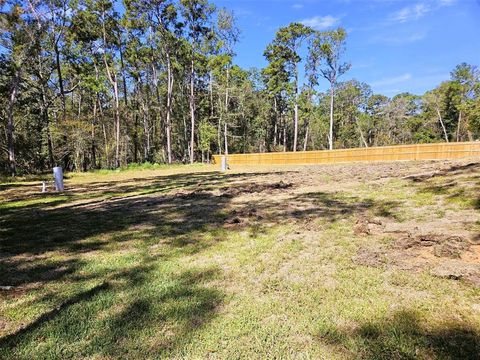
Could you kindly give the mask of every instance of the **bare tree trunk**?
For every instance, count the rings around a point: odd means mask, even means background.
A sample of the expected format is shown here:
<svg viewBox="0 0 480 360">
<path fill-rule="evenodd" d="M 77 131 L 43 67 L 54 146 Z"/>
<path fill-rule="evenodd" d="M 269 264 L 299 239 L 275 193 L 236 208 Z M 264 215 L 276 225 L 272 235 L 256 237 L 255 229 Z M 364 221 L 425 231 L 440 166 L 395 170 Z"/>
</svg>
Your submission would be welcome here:
<svg viewBox="0 0 480 360">
<path fill-rule="evenodd" d="M 275 112 L 274 121 L 274 133 L 273 146 L 275 147 L 277 146 L 278 130 L 278 116 L 277 101 L 275 96 L 274 98 L 274 114 Z"/>
<path fill-rule="evenodd" d="M 228 156 L 228 148 L 227 131 L 227 124 L 225 121 L 224 126 L 224 134 L 225 150 L 225 156 Z"/>
<path fill-rule="evenodd" d="M 303 151 L 307 151 L 308 138 L 309 134 L 309 126 L 307 123 L 305 134 L 303 149 Z"/>
<path fill-rule="evenodd" d="M 171 62 L 170 55 L 167 51 L 167 96 L 166 129 L 167 153 L 167 158 L 168 164 L 172 164 L 172 156 L 171 135 L 171 116 L 172 104 L 173 84 L 174 80 L 172 71 L 171 66 Z"/>
<path fill-rule="evenodd" d="M 227 65 L 226 74 L 226 84 L 225 91 L 224 112 L 224 139 L 225 155 L 228 155 L 228 149 L 227 130 L 228 126 L 227 123 L 228 115 L 229 95 L 229 68 Z"/>
<path fill-rule="evenodd" d="M 138 118 L 138 108 L 134 116 L 134 136 L 133 134 L 134 140 L 133 138 L 134 144 L 134 163 L 138 163 L 138 147 L 139 149 L 138 142 L 138 127 L 139 123 Z"/>
<path fill-rule="evenodd" d="M 55 162 L 53 152 L 53 146 L 51 134 L 50 127 L 49 123 L 46 124 L 47 132 L 47 143 L 49 159 L 50 166 L 52 169 L 55 165 Z"/>
<path fill-rule="evenodd" d="M 10 175 L 15 177 L 16 173 L 15 147 L 15 137 L 14 114 L 14 107 L 16 102 L 19 79 L 19 70 L 15 70 L 14 77 L 13 75 L 11 90 L 9 99 L 7 129 L 7 146 Z"/>
<path fill-rule="evenodd" d="M 246 124 L 243 127 L 243 152 L 245 155 L 247 148 L 247 138 L 248 126 L 246 121 L 245 120 L 245 113 L 246 112 L 242 111 L 242 120 L 243 124 Z M 261 150 L 260 148 L 260 152 L 262 152 Z"/>
<path fill-rule="evenodd" d="M 213 73 L 210 69 L 209 76 L 209 91 L 210 109 L 210 117 L 213 118 L 214 116 L 214 109 L 213 90 Z"/>
<path fill-rule="evenodd" d="M 144 138 L 144 161 L 149 161 L 150 159 L 150 150 L 151 146 L 150 141 L 150 134 L 149 115 L 147 106 L 144 102 L 142 105 L 143 120 Z"/>
<path fill-rule="evenodd" d="M 460 140 L 461 120 L 462 122 L 462 111 L 460 111 L 459 114 L 458 122 L 457 127 L 456 141 L 459 142 Z"/>
<path fill-rule="evenodd" d="M 331 85 L 330 94 L 330 117 L 329 136 L 329 149 L 332 150 L 333 150 L 333 132 L 334 120 L 333 116 L 334 100 L 334 86 L 332 81 Z"/>
<path fill-rule="evenodd" d="M 184 144 L 188 145 L 187 146 L 187 152 L 184 151 L 184 155 L 183 158 L 186 159 L 186 155 L 190 156 L 190 146 L 188 141 L 187 126 L 185 115 L 182 113 L 183 124 L 184 136 Z"/>
<path fill-rule="evenodd" d="M 119 104 L 118 83 L 116 75 L 111 73 L 105 57 L 105 65 L 109 79 L 112 85 L 114 93 L 114 110 L 115 132 L 115 167 L 119 168 L 120 164 L 120 119 Z"/>
<path fill-rule="evenodd" d="M 106 167 L 108 168 L 110 164 L 109 157 L 109 149 L 107 137 L 107 133 L 104 121 L 102 121 L 102 126 L 104 141 L 104 147 L 105 157 Z M 103 116 L 102 117 L 103 119 Z"/>
<path fill-rule="evenodd" d="M 296 65 L 295 68 L 295 94 L 294 115 L 294 136 L 293 151 L 296 152 L 297 148 L 298 127 L 298 65 Z"/>
<path fill-rule="evenodd" d="M 229 98 L 229 69 L 227 66 L 226 75 L 226 80 L 225 97 L 225 118 L 228 118 Z"/>
<path fill-rule="evenodd" d="M 448 136 L 443 120 L 439 109 L 437 107 L 436 109 L 439 120 L 440 123 L 444 134 L 445 139 L 448 144 L 449 141 Z"/>
<path fill-rule="evenodd" d="M 222 148 L 221 131 L 221 118 L 220 116 L 218 117 L 217 132 L 218 150 L 218 154 L 221 154 L 222 152 Z"/>
<path fill-rule="evenodd" d="M 105 119 L 103 111 L 103 109 L 100 97 L 98 99 L 98 104 L 99 118 L 102 125 L 102 129 L 104 145 L 105 163 L 106 167 L 108 168 L 110 163 L 109 158 L 109 148 L 107 139 L 107 135 L 105 123 Z"/>
<path fill-rule="evenodd" d="M 59 38 L 58 38 L 54 45 L 54 49 L 56 58 L 56 69 L 57 73 L 60 92 L 62 105 L 62 122 L 64 122 L 66 118 L 66 101 L 64 88 L 63 83 L 63 78 L 61 69 L 60 56 L 60 52 L 58 46 L 58 44 Z"/>
<path fill-rule="evenodd" d="M 134 105 L 134 133 L 133 137 L 134 147 L 134 163 L 138 163 L 139 141 L 138 127 L 139 127 L 140 104 L 141 99 L 140 101 L 141 96 L 139 83 L 140 83 L 139 79 L 137 77 L 135 80 L 135 92 L 133 97 Z"/>
<path fill-rule="evenodd" d="M 128 97 L 126 79 L 124 62 L 123 57 L 122 43 L 120 46 L 120 52 L 119 50 L 120 56 L 121 72 L 123 83 L 123 91 L 125 108 L 129 107 L 128 106 Z"/>
<path fill-rule="evenodd" d="M 96 167 L 96 162 L 97 164 L 96 157 L 96 148 L 95 133 L 97 121 L 97 110 L 98 94 L 97 92 L 96 97 L 94 102 L 93 111 L 93 116 L 91 130 L 91 159 L 92 163 L 91 166 L 94 170 Z"/>
<path fill-rule="evenodd" d="M 359 131 L 361 139 L 365 147 L 368 148 L 368 145 L 364 136 L 363 132 L 360 127 L 359 125 L 358 129 L 359 127 Z"/>
<path fill-rule="evenodd" d="M 98 121 L 97 116 L 98 118 L 97 112 L 100 107 L 100 112 L 101 110 L 101 106 L 98 92 L 96 92 L 95 97 L 93 112 L 92 126 L 91 135 L 91 149 L 92 165 L 91 165 L 93 169 L 97 168 L 96 149 L 95 132 Z M 96 62 L 94 63 L 96 80 L 98 81 L 99 77 L 99 74 Z"/>
<path fill-rule="evenodd" d="M 53 146 L 51 137 L 50 126 L 49 112 L 49 107 L 47 103 L 47 98 L 45 90 L 45 85 L 42 84 L 41 88 L 42 102 L 41 111 L 43 119 L 43 121 L 46 127 L 47 131 L 47 144 L 49 160 L 49 164 L 52 169 L 55 165 L 55 162 L 53 154 Z"/>
<path fill-rule="evenodd" d="M 125 122 L 127 129 L 128 133 L 128 127 L 130 123 L 129 119 L 130 113 L 128 110 L 128 100 L 127 81 L 127 77 L 126 75 L 123 54 L 123 42 L 121 42 L 119 47 L 120 61 L 122 81 L 123 98 L 125 107 L 124 114 Z M 125 138 L 124 158 L 126 163 L 128 163 L 128 137 Z"/>
<path fill-rule="evenodd" d="M 152 121 L 152 131 L 151 129 L 152 137 L 152 141 L 155 147 L 155 135 L 161 141 L 162 145 L 162 150 L 164 154 L 165 148 L 161 131 L 164 127 L 163 126 L 163 122 L 162 115 L 161 111 L 155 112 L 155 117 L 157 121 Z M 158 85 L 158 72 L 156 66 L 152 60 L 152 67 L 153 81 L 155 89 L 155 94 L 158 107 L 159 109 L 162 102 L 160 94 L 160 89 Z M 150 105 L 150 100 L 146 102 Z M 158 125 L 157 123 L 158 120 Z"/>
<path fill-rule="evenodd" d="M 191 62 L 190 85 L 190 93 L 189 104 L 190 108 L 191 126 L 190 150 L 190 163 L 193 164 L 194 160 L 194 144 L 195 122 L 195 109 L 194 86 L 194 60 L 192 56 Z"/>
<path fill-rule="evenodd" d="M 78 106 L 77 117 L 77 121 L 79 121 L 81 117 L 81 113 L 82 101 L 83 100 L 82 97 L 82 92 L 80 89 L 79 93 Z"/>
<path fill-rule="evenodd" d="M 116 140 L 115 149 L 115 167 L 119 168 L 120 164 L 120 119 L 119 106 L 118 85 L 117 81 L 115 78 L 114 85 L 114 96 L 115 106 L 114 110 L 115 116 L 115 142 Z"/>
<path fill-rule="evenodd" d="M 210 116 L 212 120 L 214 117 L 214 108 L 213 87 L 213 75 L 212 71 L 210 71 L 209 76 L 209 85 L 210 107 Z M 222 133 L 221 124 L 221 116 L 218 116 L 217 127 L 217 151 L 219 155 L 222 153 L 222 140 L 221 131 Z"/>
<path fill-rule="evenodd" d="M 58 41 L 61 40 L 59 36 L 54 43 L 54 49 L 56 61 L 55 62 L 56 72 L 57 70 L 58 81 L 61 99 L 62 109 L 62 124 L 65 124 L 66 118 L 66 96 L 64 86 L 62 71 L 61 67 L 60 52 L 58 45 Z M 68 139 L 66 130 L 65 128 L 63 135 L 63 141 L 66 152 L 64 156 L 63 163 L 65 168 L 67 168 L 70 160 L 69 156 L 68 143 Z M 73 99 L 73 92 L 72 97 Z"/>
<path fill-rule="evenodd" d="M 114 92 L 114 106 L 115 128 L 115 142 L 116 140 L 115 149 L 115 167 L 119 168 L 120 164 L 120 121 L 119 104 L 118 83 L 117 74 L 114 72 L 112 72 L 108 64 L 106 51 L 107 45 L 107 39 L 105 26 L 104 22 L 102 27 L 103 35 L 103 42 L 104 50 L 103 57 L 104 63 L 108 78 L 113 88 Z"/>
</svg>

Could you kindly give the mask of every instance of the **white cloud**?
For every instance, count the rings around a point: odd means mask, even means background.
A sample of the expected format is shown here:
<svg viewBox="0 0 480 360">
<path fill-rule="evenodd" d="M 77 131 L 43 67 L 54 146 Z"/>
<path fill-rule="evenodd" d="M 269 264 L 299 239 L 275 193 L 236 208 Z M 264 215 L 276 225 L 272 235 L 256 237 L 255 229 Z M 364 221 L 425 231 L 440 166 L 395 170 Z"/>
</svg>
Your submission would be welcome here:
<svg viewBox="0 0 480 360">
<path fill-rule="evenodd" d="M 340 19 L 338 17 L 334 17 L 330 15 L 325 15 L 327 16 L 314 16 L 314 17 L 302 20 L 301 23 L 307 26 L 309 26 L 315 29 L 320 30 L 326 29 L 337 25 L 338 24 Z"/>
<path fill-rule="evenodd" d="M 407 81 L 411 79 L 412 75 L 409 73 L 405 73 L 405 74 L 398 76 L 380 79 L 380 80 L 372 82 L 371 85 L 373 87 L 379 87 L 387 85 L 393 85 Z"/>
<path fill-rule="evenodd" d="M 299 3 L 296 3 L 292 5 L 292 8 L 296 10 L 298 10 L 304 8 L 304 5 Z"/>
<path fill-rule="evenodd" d="M 392 22 L 396 22 L 403 23 L 408 21 L 415 20 L 419 19 L 432 10 L 432 9 L 428 3 L 419 3 L 405 7 L 391 14 L 390 19 Z"/>
<path fill-rule="evenodd" d="M 392 13 L 389 18 L 390 22 L 402 23 L 414 20 L 418 20 L 427 14 L 436 10 L 441 7 L 450 6 L 456 3 L 458 0 L 425 0 L 417 2 L 417 3 L 403 8 L 397 11 Z"/>
</svg>

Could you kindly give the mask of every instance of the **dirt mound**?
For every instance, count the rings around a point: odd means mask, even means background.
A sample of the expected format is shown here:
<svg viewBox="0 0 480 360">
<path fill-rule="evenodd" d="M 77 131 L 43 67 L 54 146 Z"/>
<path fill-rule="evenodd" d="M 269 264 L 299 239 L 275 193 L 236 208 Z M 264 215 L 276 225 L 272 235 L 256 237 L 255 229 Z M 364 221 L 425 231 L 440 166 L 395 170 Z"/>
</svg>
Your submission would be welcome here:
<svg viewBox="0 0 480 360">
<path fill-rule="evenodd" d="M 262 220 L 263 216 L 257 212 L 257 208 L 251 207 L 249 208 L 239 209 L 235 209 L 231 211 L 226 221 L 227 224 L 235 225 L 240 224 L 246 224 L 251 220 Z"/>
<path fill-rule="evenodd" d="M 381 233 L 383 230 L 383 221 L 377 218 L 371 219 L 363 216 L 358 218 L 355 225 L 353 229 L 355 235 L 364 236 Z"/>
<path fill-rule="evenodd" d="M 480 285 L 480 269 L 477 265 L 471 264 L 467 264 L 461 261 L 457 260 L 452 260 L 443 262 L 435 266 L 430 272 L 433 275 L 438 277 L 452 279 L 457 280 L 464 279 L 470 282 L 475 284 Z"/>
<path fill-rule="evenodd" d="M 173 196 L 173 199 L 182 200 L 193 200 L 205 198 L 210 196 L 209 192 L 205 190 L 196 190 L 192 191 L 184 190 L 179 190 L 181 191 L 177 191 Z"/>
<path fill-rule="evenodd" d="M 470 248 L 470 243 L 466 238 L 459 236 L 453 236 L 438 234 L 426 234 L 414 235 L 408 234 L 406 237 L 402 237 L 395 241 L 394 247 L 399 250 L 405 250 L 413 248 L 429 247 L 433 247 L 433 254 L 438 257 L 459 258 L 466 251 Z"/>
<path fill-rule="evenodd" d="M 462 254 L 470 248 L 470 246 L 463 238 L 459 237 L 451 237 L 446 241 L 434 246 L 434 255 L 438 257 L 460 258 Z"/>
<path fill-rule="evenodd" d="M 466 281 L 480 288 L 480 262 L 476 255 L 475 247 L 466 237 L 432 233 L 415 235 L 398 233 L 398 238 L 389 246 L 385 248 L 365 247 L 358 249 L 356 256 L 351 260 L 358 265 L 376 267 L 386 266 L 409 271 L 420 271 L 428 269 L 433 276 L 449 279 Z M 368 235 L 368 223 L 365 219 L 356 224 L 360 236 Z"/>
<path fill-rule="evenodd" d="M 292 183 L 288 183 L 281 181 L 273 183 L 259 183 L 239 184 L 235 184 L 228 187 L 224 187 L 220 189 L 222 195 L 227 196 L 238 196 L 243 194 L 256 193 L 267 192 L 271 192 L 275 190 L 282 190 L 291 188 L 293 185 Z"/>
</svg>

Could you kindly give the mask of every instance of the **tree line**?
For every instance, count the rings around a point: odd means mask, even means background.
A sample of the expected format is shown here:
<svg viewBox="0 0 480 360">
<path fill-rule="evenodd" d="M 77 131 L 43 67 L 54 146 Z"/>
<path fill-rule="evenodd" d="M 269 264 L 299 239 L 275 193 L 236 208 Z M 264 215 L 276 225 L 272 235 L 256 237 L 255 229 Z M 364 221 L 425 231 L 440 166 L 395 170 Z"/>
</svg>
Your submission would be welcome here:
<svg viewBox="0 0 480 360">
<path fill-rule="evenodd" d="M 421 96 L 405 93 L 390 97 L 373 93 L 370 86 L 354 79 L 341 81 L 351 66 L 344 60 L 347 34 L 342 28 L 321 32 L 299 23 L 293 23 L 279 29 L 264 53 L 268 65 L 263 69 L 243 69 L 234 63 L 236 45 L 241 37 L 233 11 L 216 7 L 207 0 L 0 0 L 0 171 L 9 175 L 43 172 L 58 164 L 69 170 L 84 171 L 101 168 L 116 168 L 130 163 L 153 162 L 161 163 L 209 161 L 212 153 L 286 151 L 378 146 L 409 143 L 476 140 L 480 138 L 480 73 L 475 66 L 463 63 L 451 71 L 451 79 Z M 328 91 L 321 90 L 328 83 Z"/>
</svg>

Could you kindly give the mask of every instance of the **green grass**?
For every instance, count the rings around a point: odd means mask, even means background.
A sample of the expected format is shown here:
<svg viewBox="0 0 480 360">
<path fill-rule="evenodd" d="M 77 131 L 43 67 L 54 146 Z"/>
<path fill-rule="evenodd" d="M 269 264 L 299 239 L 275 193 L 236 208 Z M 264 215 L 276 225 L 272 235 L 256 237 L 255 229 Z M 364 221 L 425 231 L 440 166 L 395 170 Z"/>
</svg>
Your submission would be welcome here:
<svg viewBox="0 0 480 360">
<path fill-rule="evenodd" d="M 87 173 L 89 174 L 104 175 L 109 174 L 113 174 L 128 171 L 156 170 L 176 169 L 181 168 L 185 168 L 185 167 L 193 169 L 193 170 L 201 168 L 207 165 L 200 163 L 191 164 L 187 165 L 181 164 L 163 164 L 146 162 L 144 163 L 131 163 L 125 166 L 121 166 L 120 168 L 116 169 L 104 169 L 92 170 Z"/>
<path fill-rule="evenodd" d="M 164 168 L 152 168 L 147 177 L 133 169 L 120 180 L 106 172 L 71 177 L 66 188 L 79 188 L 61 195 L 23 195 L 16 190 L 8 195 L 12 199 L 0 206 L 0 285 L 13 285 L 17 291 L 0 293 L 0 359 L 25 359 L 226 358 L 385 359 L 429 359 L 478 358 L 480 342 L 479 312 L 472 305 L 479 303 L 480 291 L 470 284 L 431 276 L 428 272 L 413 272 L 355 265 L 352 259 L 359 248 L 373 242 L 388 244 L 390 240 L 354 236 L 353 226 L 358 215 L 367 213 L 400 221 L 411 219 L 410 205 L 426 199 L 425 209 L 440 216 L 435 206 L 446 194 L 422 194 L 421 186 L 395 180 L 382 187 L 367 184 L 341 192 L 311 191 L 290 194 L 288 201 L 275 198 L 283 193 L 266 194 L 260 193 L 244 199 L 217 193 L 234 181 L 236 189 L 262 178 L 257 174 L 221 174 L 184 169 L 168 174 Z M 256 207 L 260 215 L 238 225 L 225 222 L 232 210 Z M 285 210 L 286 204 L 297 206 L 294 211 Z"/>
</svg>

